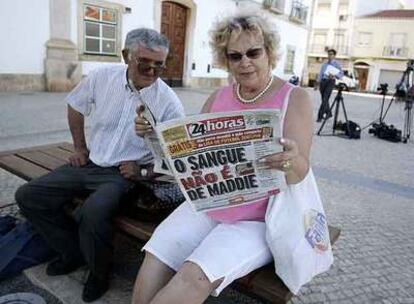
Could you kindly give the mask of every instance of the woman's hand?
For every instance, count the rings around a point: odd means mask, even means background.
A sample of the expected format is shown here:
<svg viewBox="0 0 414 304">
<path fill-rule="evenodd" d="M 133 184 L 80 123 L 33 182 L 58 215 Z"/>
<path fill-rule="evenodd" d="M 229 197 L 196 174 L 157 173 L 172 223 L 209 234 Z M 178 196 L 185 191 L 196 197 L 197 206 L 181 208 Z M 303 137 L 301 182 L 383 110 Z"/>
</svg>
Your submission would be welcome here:
<svg viewBox="0 0 414 304">
<path fill-rule="evenodd" d="M 295 140 L 285 138 L 281 138 L 279 141 L 282 146 L 284 151 L 273 154 L 265 157 L 260 160 L 271 168 L 286 172 L 291 171 L 295 165 L 295 161 L 299 155 L 299 150 L 298 145 Z"/>
<path fill-rule="evenodd" d="M 137 108 L 137 114 L 138 114 L 134 121 L 135 123 L 135 132 L 138 136 L 143 137 L 147 134 L 151 133 L 153 129 L 151 125 L 148 120 L 144 118 L 143 114 L 146 106 L 142 105 Z"/>
</svg>

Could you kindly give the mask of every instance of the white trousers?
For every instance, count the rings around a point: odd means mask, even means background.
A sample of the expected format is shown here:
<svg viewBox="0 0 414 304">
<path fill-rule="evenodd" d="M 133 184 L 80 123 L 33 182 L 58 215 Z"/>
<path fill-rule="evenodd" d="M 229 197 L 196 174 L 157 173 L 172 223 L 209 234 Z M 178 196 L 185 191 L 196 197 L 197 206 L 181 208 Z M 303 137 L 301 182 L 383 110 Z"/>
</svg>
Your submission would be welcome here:
<svg viewBox="0 0 414 304">
<path fill-rule="evenodd" d="M 223 289 L 235 280 L 272 261 L 272 256 L 265 239 L 265 223 L 256 221 L 241 221 L 231 224 L 216 222 L 204 213 L 195 213 L 188 202 L 184 202 L 167 218 L 158 226 L 150 240 L 146 244 L 143 249 L 154 255 L 161 261 L 177 272 L 185 261 L 190 261 L 198 265 L 203 271 L 211 283 L 222 278 L 223 282 L 211 294 L 217 297 Z"/>
</svg>

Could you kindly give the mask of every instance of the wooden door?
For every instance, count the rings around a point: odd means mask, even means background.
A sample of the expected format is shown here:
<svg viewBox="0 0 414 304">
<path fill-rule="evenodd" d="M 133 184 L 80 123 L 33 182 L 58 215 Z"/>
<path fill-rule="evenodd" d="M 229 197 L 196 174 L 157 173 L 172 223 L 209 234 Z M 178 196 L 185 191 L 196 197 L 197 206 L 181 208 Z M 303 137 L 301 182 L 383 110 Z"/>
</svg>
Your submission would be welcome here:
<svg viewBox="0 0 414 304">
<path fill-rule="evenodd" d="M 368 68 L 355 68 L 357 72 L 359 81 L 359 91 L 365 91 L 366 89 L 367 82 L 368 76 Z"/>
<path fill-rule="evenodd" d="M 166 64 L 167 68 L 161 78 L 171 86 L 182 86 L 185 46 L 187 12 L 187 8 L 174 2 L 163 1 L 162 4 L 161 33 L 163 34 L 170 40 L 170 49 Z"/>
</svg>

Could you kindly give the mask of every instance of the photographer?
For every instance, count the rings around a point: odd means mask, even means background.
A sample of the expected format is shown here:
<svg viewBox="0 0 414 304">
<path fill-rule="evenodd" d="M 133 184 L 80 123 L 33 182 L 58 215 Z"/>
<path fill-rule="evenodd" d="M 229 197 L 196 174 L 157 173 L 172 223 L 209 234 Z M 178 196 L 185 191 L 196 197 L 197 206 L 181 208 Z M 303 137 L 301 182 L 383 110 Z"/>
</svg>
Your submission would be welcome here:
<svg viewBox="0 0 414 304">
<path fill-rule="evenodd" d="M 317 83 L 314 88 L 316 90 L 319 88 L 321 95 L 321 99 L 322 101 L 318 113 L 317 122 L 321 122 L 323 118 L 333 116 L 330 112 L 329 100 L 333 89 L 335 85 L 335 78 L 340 79 L 342 78 L 344 74 L 340 65 L 335 59 L 336 54 L 336 50 L 332 49 L 327 50 L 328 56 L 328 61 L 324 63 L 321 67 L 320 72 L 318 76 Z"/>
</svg>

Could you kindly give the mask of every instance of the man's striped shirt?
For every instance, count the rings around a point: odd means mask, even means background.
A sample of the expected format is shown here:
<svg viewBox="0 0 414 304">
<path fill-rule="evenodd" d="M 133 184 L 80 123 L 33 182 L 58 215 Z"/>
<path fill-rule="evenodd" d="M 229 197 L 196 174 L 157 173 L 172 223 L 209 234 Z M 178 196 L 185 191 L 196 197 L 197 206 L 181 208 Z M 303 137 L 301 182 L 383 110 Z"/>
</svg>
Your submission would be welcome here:
<svg viewBox="0 0 414 304">
<path fill-rule="evenodd" d="M 90 151 L 89 158 L 96 164 L 103 167 L 118 166 L 120 162 L 133 160 L 142 163 L 147 163 L 152 160 L 152 156 L 143 139 L 135 134 L 134 125 L 134 120 L 137 115 L 136 110 L 144 101 L 158 122 L 184 117 L 184 109 L 175 92 L 163 81 L 159 78 L 150 86 L 134 92 L 128 85 L 126 74 L 127 66 L 113 65 L 95 70 L 88 74 L 66 98 L 66 102 L 73 108 L 85 116 L 90 116 L 91 122 L 91 128 L 89 135 L 88 147 Z"/>
</svg>

